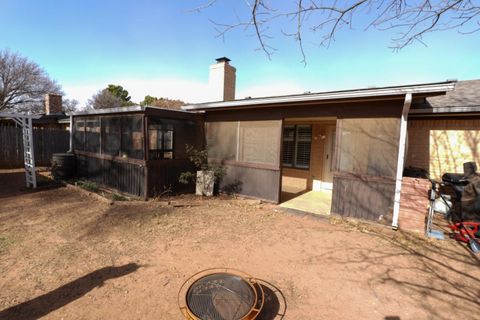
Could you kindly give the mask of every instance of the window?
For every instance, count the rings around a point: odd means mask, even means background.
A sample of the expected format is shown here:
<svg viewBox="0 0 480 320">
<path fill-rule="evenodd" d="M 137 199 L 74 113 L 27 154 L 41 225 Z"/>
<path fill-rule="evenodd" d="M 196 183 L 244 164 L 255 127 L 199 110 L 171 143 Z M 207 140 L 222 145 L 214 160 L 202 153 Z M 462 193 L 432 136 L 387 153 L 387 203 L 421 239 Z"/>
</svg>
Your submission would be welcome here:
<svg viewBox="0 0 480 320">
<path fill-rule="evenodd" d="M 242 162 L 263 164 L 278 165 L 279 161 L 279 143 L 281 130 L 280 121 L 233 121 L 231 122 L 213 122 L 207 123 L 206 130 L 208 154 L 209 158 L 220 160 L 230 160 Z"/>
<path fill-rule="evenodd" d="M 283 156 L 282 158 L 283 166 L 297 168 L 308 169 L 310 165 L 311 146 L 312 136 L 312 125 L 285 125 L 283 131 Z"/>
<path fill-rule="evenodd" d="M 345 172 L 375 176 L 395 177 L 398 148 L 399 132 L 399 119 L 393 118 L 379 118 L 377 119 L 343 119 L 341 123 L 341 138 L 339 152 L 339 170 Z"/>
<path fill-rule="evenodd" d="M 149 152 L 149 159 L 152 160 L 169 159 L 173 159 L 173 151 L 174 147 L 173 140 L 173 125 L 166 123 L 162 123 L 162 121 L 152 119 L 149 125 L 148 130 Z"/>
</svg>

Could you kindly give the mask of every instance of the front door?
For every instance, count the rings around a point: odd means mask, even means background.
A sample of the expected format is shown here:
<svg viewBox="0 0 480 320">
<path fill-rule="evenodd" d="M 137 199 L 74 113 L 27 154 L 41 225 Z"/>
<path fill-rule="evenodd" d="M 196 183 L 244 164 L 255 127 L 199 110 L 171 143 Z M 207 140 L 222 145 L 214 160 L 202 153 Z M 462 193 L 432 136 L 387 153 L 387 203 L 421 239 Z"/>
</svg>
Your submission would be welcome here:
<svg viewBox="0 0 480 320">
<path fill-rule="evenodd" d="M 334 159 L 335 144 L 336 128 L 333 124 L 326 127 L 326 132 L 324 152 L 323 161 L 323 169 L 322 188 L 325 189 L 331 190 L 333 186 L 333 157 Z"/>
</svg>

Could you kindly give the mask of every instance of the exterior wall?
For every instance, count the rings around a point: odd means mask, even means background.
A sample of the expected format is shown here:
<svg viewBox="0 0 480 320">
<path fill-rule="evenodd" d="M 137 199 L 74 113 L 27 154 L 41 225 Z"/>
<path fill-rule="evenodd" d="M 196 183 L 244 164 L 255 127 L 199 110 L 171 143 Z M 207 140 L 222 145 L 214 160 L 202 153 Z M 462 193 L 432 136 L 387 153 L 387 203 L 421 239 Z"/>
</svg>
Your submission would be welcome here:
<svg viewBox="0 0 480 320">
<path fill-rule="evenodd" d="M 286 167 L 282 167 L 282 191 L 293 192 L 299 192 L 305 190 L 312 190 L 312 177 L 309 170 L 305 170 Z"/>
<path fill-rule="evenodd" d="M 280 170 L 275 170 L 263 168 L 256 168 L 251 166 L 233 165 L 226 165 L 227 173 L 226 177 L 223 179 L 220 187 L 223 191 L 240 194 L 273 202 L 278 203 L 280 199 L 279 198 L 278 185 L 280 177 Z"/>
<path fill-rule="evenodd" d="M 429 180 L 416 178 L 404 177 L 402 181 L 402 185 L 399 218 L 399 228 L 406 231 L 423 232 L 425 231 L 425 222 L 428 211 L 429 200 L 428 199 L 428 192 L 431 187 Z"/>
<path fill-rule="evenodd" d="M 392 220 L 393 204 L 395 181 L 378 177 L 358 176 L 347 174 L 336 174 L 334 177 L 334 187 L 332 197 L 332 213 L 338 214 L 344 217 L 351 217 L 374 221 L 385 224 L 391 224 Z"/>
<path fill-rule="evenodd" d="M 278 120 L 292 118 L 330 117 L 345 118 L 369 118 L 400 117 L 403 106 L 404 96 L 400 95 L 397 100 L 381 101 L 359 102 L 341 102 L 329 104 L 293 104 L 280 107 L 265 107 L 253 109 L 222 110 L 214 111 L 206 111 L 205 118 L 206 121 L 242 121 L 265 120 Z"/>
<path fill-rule="evenodd" d="M 480 118 L 470 118 L 468 119 L 411 119 L 408 123 L 408 149 L 406 162 L 406 166 L 418 167 L 427 170 L 432 178 L 439 179 L 444 172 L 452 172 L 463 173 L 463 162 L 474 161 L 480 165 Z"/>
<path fill-rule="evenodd" d="M 277 107 L 266 107 L 246 109 L 205 111 L 205 122 L 276 120 L 302 118 L 326 117 L 347 118 L 400 118 L 405 96 L 401 95 L 397 97 L 391 97 L 389 101 L 352 102 L 348 101 L 329 104 L 305 103 L 293 104 Z M 393 206 L 394 178 L 390 179 L 367 180 L 369 177 L 359 176 L 346 179 L 340 176 L 334 175 L 333 182 L 333 194 L 337 201 L 332 201 L 332 212 L 346 216 L 351 216 L 378 221 L 388 221 Z M 266 180 L 249 180 L 248 176 L 243 176 L 242 183 L 248 182 L 254 184 L 257 189 L 267 188 L 270 194 L 279 193 L 281 187 L 279 183 L 267 184 Z M 315 168 L 315 175 L 320 175 L 320 171 Z M 337 124 L 337 137 L 341 134 Z M 279 168 L 278 173 L 272 173 L 273 175 L 282 173 Z M 276 201 L 280 200 L 277 195 Z"/>
<path fill-rule="evenodd" d="M 222 191 L 258 198 L 277 203 L 280 201 L 280 177 L 281 171 L 280 160 L 282 121 L 220 121 L 206 123 L 206 132 L 209 161 L 222 164 L 226 169 L 226 175 L 219 186 Z"/>
<path fill-rule="evenodd" d="M 142 164 L 138 164 L 120 161 L 116 161 L 83 155 L 77 154 L 76 159 L 76 172 L 78 177 L 84 178 L 92 181 L 100 185 L 115 189 L 121 192 L 141 197 L 146 197 L 145 170 L 145 166 Z"/>
</svg>

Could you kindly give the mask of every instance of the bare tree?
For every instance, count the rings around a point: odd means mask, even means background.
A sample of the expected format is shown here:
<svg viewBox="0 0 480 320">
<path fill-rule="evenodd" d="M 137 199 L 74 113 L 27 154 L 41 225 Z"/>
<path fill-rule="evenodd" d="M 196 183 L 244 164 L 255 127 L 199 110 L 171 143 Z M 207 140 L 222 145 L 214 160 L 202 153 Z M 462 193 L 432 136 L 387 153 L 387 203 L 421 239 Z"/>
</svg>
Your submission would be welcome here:
<svg viewBox="0 0 480 320">
<path fill-rule="evenodd" d="M 7 49 L 5 50 L 0 50 L 0 111 L 11 110 L 23 112 L 29 111 L 35 113 L 43 111 L 43 105 L 44 95 L 48 93 L 62 94 L 61 87 L 54 80 L 50 79 L 47 73 L 36 63 L 31 61 L 17 53 L 13 53 Z"/>
<path fill-rule="evenodd" d="M 237 12 L 234 21 L 213 21 L 219 36 L 224 37 L 226 33 L 234 29 L 241 28 L 252 31 L 259 42 L 260 49 L 270 58 L 275 49 L 270 43 L 274 36 L 279 33 L 285 36 L 293 38 L 298 44 L 305 63 L 304 36 L 307 32 L 315 34 L 317 44 L 328 46 L 342 29 L 351 29 L 355 27 L 360 27 L 366 30 L 372 28 L 383 31 L 388 30 L 394 30 L 391 47 L 398 50 L 417 41 L 424 44 L 423 37 L 428 33 L 450 29 L 454 29 L 463 34 L 471 34 L 480 30 L 480 2 L 473 0 L 359 0 L 342 1 L 332 0 L 328 1 L 316 0 L 274 1 L 262 0 L 244 0 L 243 10 L 247 10 L 247 14 Z M 218 4 L 222 0 L 210 0 L 201 5 L 193 11 L 202 11 Z"/>
<path fill-rule="evenodd" d="M 103 89 L 94 94 L 91 99 L 88 100 L 87 105 L 87 109 L 96 109 L 115 108 L 123 106 L 123 100 L 113 94 L 107 89 Z"/>
<path fill-rule="evenodd" d="M 63 112 L 68 113 L 72 113 L 78 110 L 79 101 L 75 99 L 63 99 L 62 104 L 62 108 Z"/>
</svg>

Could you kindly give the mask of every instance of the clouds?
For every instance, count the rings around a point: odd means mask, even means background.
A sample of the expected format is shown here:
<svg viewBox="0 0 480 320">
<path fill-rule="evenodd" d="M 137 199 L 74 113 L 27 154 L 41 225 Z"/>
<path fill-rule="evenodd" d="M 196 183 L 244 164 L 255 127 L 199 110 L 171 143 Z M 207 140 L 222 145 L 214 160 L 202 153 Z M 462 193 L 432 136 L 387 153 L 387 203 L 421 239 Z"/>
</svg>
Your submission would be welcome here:
<svg viewBox="0 0 480 320">
<path fill-rule="evenodd" d="M 121 85 L 128 91 L 133 101 L 137 103 L 143 100 L 146 95 L 175 99 L 179 99 L 191 103 L 196 103 L 212 101 L 214 94 L 214 88 L 209 87 L 208 82 L 197 81 L 188 79 L 174 78 L 156 78 L 125 77 L 104 81 L 94 81 L 86 83 L 77 83 L 65 84 L 63 87 L 67 98 L 76 99 L 80 102 L 80 106 L 83 107 L 93 94 L 111 84 Z M 302 93 L 306 90 L 297 83 L 289 81 L 279 81 L 274 83 L 270 82 L 256 85 L 237 88 L 236 99 L 242 99 L 248 96 L 257 97 Z"/>
</svg>

